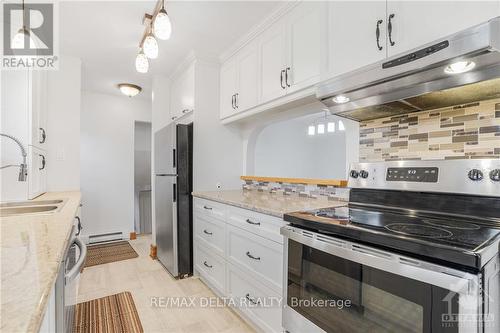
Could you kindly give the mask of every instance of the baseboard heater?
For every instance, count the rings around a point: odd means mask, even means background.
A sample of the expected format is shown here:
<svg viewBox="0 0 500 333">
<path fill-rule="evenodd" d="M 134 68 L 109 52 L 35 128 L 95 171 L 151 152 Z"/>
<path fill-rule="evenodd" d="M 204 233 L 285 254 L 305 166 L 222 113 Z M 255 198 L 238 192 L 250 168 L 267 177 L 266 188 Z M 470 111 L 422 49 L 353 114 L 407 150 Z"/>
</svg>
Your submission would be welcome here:
<svg viewBox="0 0 500 333">
<path fill-rule="evenodd" d="M 107 242 L 120 240 L 124 240 L 122 232 L 115 232 L 113 233 L 109 233 L 93 235 L 90 235 L 88 239 L 89 239 L 89 244 L 93 244 Z"/>
</svg>

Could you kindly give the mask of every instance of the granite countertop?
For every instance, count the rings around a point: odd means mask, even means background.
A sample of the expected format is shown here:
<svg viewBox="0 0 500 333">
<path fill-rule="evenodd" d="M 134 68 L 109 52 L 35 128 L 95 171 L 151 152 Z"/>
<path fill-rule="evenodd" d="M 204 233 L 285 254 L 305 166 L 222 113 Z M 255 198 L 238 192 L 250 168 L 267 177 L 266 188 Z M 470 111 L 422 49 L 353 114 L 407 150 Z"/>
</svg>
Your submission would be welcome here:
<svg viewBox="0 0 500 333">
<path fill-rule="evenodd" d="M 34 200 L 43 200 L 62 199 L 67 200 L 60 211 L 45 215 L 39 214 L 0 217 L 1 225 L 0 257 L 1 261 L 1 294 L 0 298 L 1 314 L 1 321 L 0 332 L 30 332 L 37 333 L 42 321 L 50 294 L 55 284 L 56 278 L 70 238 L 75 215 L 81 200 L 81 192 L 53 192 L 45 194 Z"/>
<path fill-rule="evenodd" d="M 325 198 L 317 198 L 301 197 L 297 195 L 285 195 L 278 193 L 263 192 L 252 190 L 225 190 L 223 191 L 207 191 L 193 192 L 193 196 L 226 204 L 282 218 L 284 214 L 293 212 L 331 207 L 335 207 L 347 205 L 347 201 L 333 200 Z"/>
</svg>

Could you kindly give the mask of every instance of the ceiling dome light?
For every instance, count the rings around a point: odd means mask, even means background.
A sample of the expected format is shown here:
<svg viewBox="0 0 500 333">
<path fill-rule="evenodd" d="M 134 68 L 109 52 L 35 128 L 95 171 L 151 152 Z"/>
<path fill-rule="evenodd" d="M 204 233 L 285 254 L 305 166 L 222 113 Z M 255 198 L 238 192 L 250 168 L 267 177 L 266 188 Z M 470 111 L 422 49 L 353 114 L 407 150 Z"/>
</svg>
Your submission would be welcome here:
<svg viewBox="0 0 500 333">
<path fill-rule="evenodd" d="M 140 93 L 142 90 L 142 88 L 140 86 L 132 84 L 126 83 L 120 83 L 122 84 L 118 84 L 118 87 L 123 94 L 129 97 L 133 97 Z"/>
<path fill-rule="evenodd" d="M 166 11 L 163 7 L 163 5 L 162 4 L 162 9 L 159 11 L 154 20 L 153 25 L 153 29 L 154 35 L 158 38 L 162 40 L 167 40 L 170 38 L 172 31 L 172 26 L 171 21 Z"/>
<path fill-rule="evenodd" d="M 143 47 L 144 54 L 149 58 L 152 59 L 156 59 L 158 56 L 158 44 L 152 33 L 149 33 L 144 40 Z"/>
<path fill-rule="evenodd" d="M 137 72 L 142 73 L 147 73 L 149 69 L 149 61 L 147 57 L 142 50 L 138 53 L 138 54 L 135 61 L 135 65 Z"/>
<path fill-rule="evenodd" d="M 31 46 L 28 47 L 35 47 L 35 44 L 33 40 L 30 35 L 29 30 L 24 27 L 20 29 L 19 29 L 15 36 L 13 37 L 12 42 L 12 49 L 24 49 L 25 47 L 24 43 L 25 41 L 26 35 Z"/>
<path fill-rule="evenodd" d="M 341 104 L 349 102 L 350 100 L 349 98 L 343 95 L 339 95 L 332 98 L 332 101 L 338 104 Z"/>
<path fill-rule="evenodd" d="M 456 62 L 451 64 L 445 67 L 444 71 L 448 74 L 457 74 L 466 72 L 471 70 L 475 67 L 475 63 L 472 61 L 458 61 Z"/>
</svg>

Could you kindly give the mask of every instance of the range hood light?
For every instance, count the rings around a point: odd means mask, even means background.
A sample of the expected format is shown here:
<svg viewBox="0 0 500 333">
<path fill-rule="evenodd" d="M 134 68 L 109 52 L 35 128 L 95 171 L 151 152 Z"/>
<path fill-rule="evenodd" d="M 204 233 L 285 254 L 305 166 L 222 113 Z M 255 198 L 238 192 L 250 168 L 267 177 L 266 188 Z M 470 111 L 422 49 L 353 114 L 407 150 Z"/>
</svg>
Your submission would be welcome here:
<svg viewBox="0 0 500 333">
<path fill-rule="evenodd" d="M 444 71 L 448 74 L 457 74 L 466 72 L 471 70 L 475 67 L 475 63 L 472 61 L 458 61 L 456 62 L 451 64 L 445 67 Z"/>
<path fill-rule="evenodd" d="M 349 102 L 350 100 L 349 98 L 343 95 L 338 95 L 334 97 L 333 96 L 332 101 L 338 104 L 341 104 Z"/>
</svg>

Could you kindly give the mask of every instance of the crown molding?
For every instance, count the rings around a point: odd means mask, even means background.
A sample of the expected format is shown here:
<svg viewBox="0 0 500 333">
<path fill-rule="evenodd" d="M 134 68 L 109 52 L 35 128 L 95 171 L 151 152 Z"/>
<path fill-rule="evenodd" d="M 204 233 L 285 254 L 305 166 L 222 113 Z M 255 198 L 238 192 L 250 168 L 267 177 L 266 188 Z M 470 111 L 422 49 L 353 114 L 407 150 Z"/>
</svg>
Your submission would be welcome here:
<svg viewBox="0 0 500 333">
<path fill-rule="evenodd" d="M 302 1 L 298 0 L 294 0 L 290 1 L 286 1 L 262 21 L 252 27 L 243 37 L 239 39 L 234 43 L 218 57 L 221 64 L 223 63 L 235 54 L 242 48 L 253 40 L 261 34 L 272 25 L 288 13 L 292 9 L 298 5 Z"/>
</svg>

